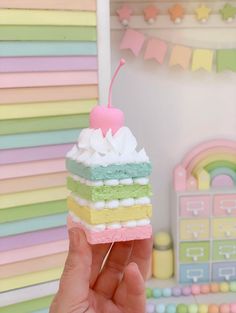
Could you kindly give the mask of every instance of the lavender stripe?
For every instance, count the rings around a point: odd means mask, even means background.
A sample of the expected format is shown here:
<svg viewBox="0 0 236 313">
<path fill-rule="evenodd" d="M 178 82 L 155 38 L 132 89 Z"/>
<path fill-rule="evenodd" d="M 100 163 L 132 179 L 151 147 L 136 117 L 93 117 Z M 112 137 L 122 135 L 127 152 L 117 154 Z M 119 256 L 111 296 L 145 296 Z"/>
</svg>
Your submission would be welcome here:
<svg viewBox="0 0 236 313">
<path fill-rule="evenodd" d="M 65 157 L 66 153 L 72 148 L 73 144 L 64 144 L 62 145 L 58 145 L 44 146 L 32 148 L 12 149 L 2 150 L 0 153 L 0 165 L 5 164 L 9 164 L 27 162 L 41 160 L 45 160 Z"/>
<path fill-rule="evenodd" d="M 93 70 L 97 70 L 97 57 L 85 57 L 73 56 L 71 57 L 4 57 L 0 58 L 0 73 L 9 72 L 33 72 L 62 71 Z"/>
<path fill-rule="evenodd" d="M 16 249 L 23 248 L 30 246 L 42 244 L 51 242 L 56 241 L 63 240 L 68 237 L 67 236 L 67 228 L 68 227 L 64 226 L 63 227 L 59 227 L 46 230 L 40 231 L 31 232 L 19 235 L 0 238 L 0 252 L 5 251 Z"/>
</svg>

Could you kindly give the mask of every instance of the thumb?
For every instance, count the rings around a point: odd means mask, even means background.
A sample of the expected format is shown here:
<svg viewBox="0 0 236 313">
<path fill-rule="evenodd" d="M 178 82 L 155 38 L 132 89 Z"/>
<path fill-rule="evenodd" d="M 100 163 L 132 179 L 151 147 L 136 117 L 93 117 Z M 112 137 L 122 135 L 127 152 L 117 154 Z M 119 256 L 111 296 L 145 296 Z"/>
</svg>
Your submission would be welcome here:
<svg viewBox="0 0 236 313">
<path fill-rule="evenodd" d="M 146 301 L 145 290 L 145 286 L 143 278 L 136 263 L 130 263 L 127 267 L 124 276 L 124 282 L 126 286 L 126 290 L 127 294 L 124 309 L 125 312 L 140 313 L 145 313 Z"/>
<path fill-rule="evenodd" d="M 73 228 L 69 230 L 69 236 L 70 242 L 68 255 L 60 282 L 59 289 L 58 293 L 55 299 L 61 312 L 70 312 L 70 308 L 75 308 L 81 309 L 81 312 L 85 312 L 83 311 L 81 306 L 85 306 L 86 309 L 88 305 L 87 301 L 89 292 L 89 285 L 91 270 L 92 259 L 92 255 L 91 248 L 87 242 L 86 237 L 83 231 L 77 228 Z"/>
</svg>

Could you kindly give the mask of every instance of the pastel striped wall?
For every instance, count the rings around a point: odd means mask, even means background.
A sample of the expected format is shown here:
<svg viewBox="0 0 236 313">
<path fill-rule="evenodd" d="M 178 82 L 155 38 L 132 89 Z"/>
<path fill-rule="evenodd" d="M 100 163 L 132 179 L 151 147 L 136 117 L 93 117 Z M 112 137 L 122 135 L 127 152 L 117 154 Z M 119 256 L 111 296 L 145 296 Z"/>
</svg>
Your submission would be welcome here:
<svg viewBox="0 0 236 313">
<path fill-rule="evenodd" d="M 0 292 L 11 294 L 15 288 L 29 288 L 36 284 L 42 284 L 43 288 L 60 277 L 66 256 L 68 246 L 67 233 L 65 225 L 66 215 L 66 200 L 67 190 L 65 186 L 66 172 L 64 159 L 65 155 L 77 138 L 81 129 L 88 126 L 88 115 L 98 98 L 98 70 L 96 14 L 96 0 L 39 0 L 0 0 Z M 29 301 L 17 303 L 0 308 L 0 312 L 25 312 L 47 312 L 52 295 L 42 296 Z"/>
</svg>

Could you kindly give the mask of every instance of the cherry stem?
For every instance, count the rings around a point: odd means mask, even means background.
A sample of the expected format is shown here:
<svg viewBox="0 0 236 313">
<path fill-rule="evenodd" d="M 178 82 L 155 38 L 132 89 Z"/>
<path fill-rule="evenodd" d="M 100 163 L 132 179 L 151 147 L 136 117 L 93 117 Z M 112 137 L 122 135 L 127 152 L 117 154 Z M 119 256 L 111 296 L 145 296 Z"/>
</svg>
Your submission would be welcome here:
<svg viewBox="0 0 236 313">
<path fill-rule="evenodd" d="M 113 107 L 112 106 L 112 90 L 113 84 L 122 66 L 125 64 L 125 60 L 123 59 L 121 59 L 119 64 L 112 78 L 111 83 L 109 89 L 108 107 L 109 108 Z"/>
</svg>

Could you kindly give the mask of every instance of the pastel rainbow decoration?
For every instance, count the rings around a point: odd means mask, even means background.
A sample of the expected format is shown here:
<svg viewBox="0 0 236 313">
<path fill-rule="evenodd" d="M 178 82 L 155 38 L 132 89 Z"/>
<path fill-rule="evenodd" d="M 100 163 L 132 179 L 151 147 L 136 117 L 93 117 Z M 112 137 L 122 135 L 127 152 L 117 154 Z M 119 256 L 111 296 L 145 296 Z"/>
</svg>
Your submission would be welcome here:
<svg viewBox="0 0 236 313">
<path fill-rule="evenodd" d="M 236 185 L 236 141 L 230 140 L 213 140 L 201 144 L 187 154 L 181 163 L 174 169 L 174 187 L 176 191 L 199 190 L 207 190 L 216 187 L 222 188 L 226 187 L 230 188 Z"/>
</svg>

